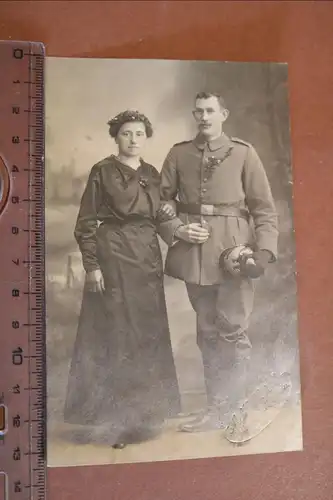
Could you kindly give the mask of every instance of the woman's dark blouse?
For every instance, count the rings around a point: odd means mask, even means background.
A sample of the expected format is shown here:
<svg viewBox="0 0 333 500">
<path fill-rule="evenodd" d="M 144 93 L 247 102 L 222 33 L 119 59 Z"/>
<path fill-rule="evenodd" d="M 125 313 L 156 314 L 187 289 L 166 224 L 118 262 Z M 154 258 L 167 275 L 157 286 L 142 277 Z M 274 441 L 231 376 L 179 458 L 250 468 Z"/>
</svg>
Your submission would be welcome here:
<svg viewBox="0 0 333 500">
<path fill-rule="evenodd" d="M 119 161 L 115 156 L 111 155 L 92 167 L 82 198 L 74 234 L 82 254 L 83 266 L 87 272 L 99 269 L 96 253 L 96 231 L 100 222 L 126 223 L 132 220 L 148 219 L 156 224 L 160 222 L 158 212 L 160 205 L 160 175 L 156 168 L 142 160 L 139 168 L 135 170 Z"/>
</svg>

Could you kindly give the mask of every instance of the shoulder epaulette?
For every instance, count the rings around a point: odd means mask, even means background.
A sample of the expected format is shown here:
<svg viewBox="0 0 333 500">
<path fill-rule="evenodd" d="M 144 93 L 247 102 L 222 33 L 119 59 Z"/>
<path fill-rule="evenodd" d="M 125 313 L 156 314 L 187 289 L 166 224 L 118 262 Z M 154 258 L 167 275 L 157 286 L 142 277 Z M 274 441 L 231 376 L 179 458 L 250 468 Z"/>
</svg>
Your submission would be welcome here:
<svg viewBox="0 0 333 500">
<path fill-rule="evenodd" d="M 182 145 L 187 144 L 189 144 L 193 141 L 191 140 L 187 140 L 185 141 L 179 142 L 174 144 L 173 147 Z"/>
<path fill-rule="evenodd" d="M 234 143 L 235 142 L 239 143 L 248 147 L 251 147 L 251 144 L 243 140 L 236 137 L 231 137 L 231 139 Z"/>
</svg>

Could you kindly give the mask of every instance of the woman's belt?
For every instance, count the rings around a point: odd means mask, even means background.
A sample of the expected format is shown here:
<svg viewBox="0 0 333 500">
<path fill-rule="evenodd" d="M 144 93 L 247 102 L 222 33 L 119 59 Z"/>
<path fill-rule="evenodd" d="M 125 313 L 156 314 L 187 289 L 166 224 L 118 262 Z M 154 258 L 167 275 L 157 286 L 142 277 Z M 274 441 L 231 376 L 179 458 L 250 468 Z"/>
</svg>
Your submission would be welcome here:
<svg viewBox="0 0 333 500">
<path fill-rule="evenodd" d="M 237 207 L 229 206 L 225 205 L 211 204 L 200 204 L 192 203 L 186 204 L 177 202 L 177 209 L 179 213 L 183 213 L 193 215 L 200 215 L 223 216 L 227 216 L 244 218 L 248 220 L 249 218 L 249 214 L 248 210 Z"/>
</svg>

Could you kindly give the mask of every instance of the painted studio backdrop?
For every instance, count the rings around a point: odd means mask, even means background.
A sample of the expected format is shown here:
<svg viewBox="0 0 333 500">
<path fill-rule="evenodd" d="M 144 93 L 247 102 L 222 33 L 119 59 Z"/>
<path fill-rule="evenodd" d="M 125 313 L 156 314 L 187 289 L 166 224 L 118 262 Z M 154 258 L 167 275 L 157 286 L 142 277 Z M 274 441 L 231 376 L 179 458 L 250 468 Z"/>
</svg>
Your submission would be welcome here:
<svg viewBox="0 0 333 500">
<path fill-rule="evenodd" d="M 137 462 L 276 452 L 302 449 L 300 392 L 297 323 L 296 270 L 292 210 L 292 172 L 288 99 L 288 66 L 281 64 L 178 61 L 80 59 L 48 58 L 46 66 L 46 256 L 48 411 L 48 466 L 69 466 L 91 464 Z M 65 394 L 81 304 L 84 276 L 81 258 L 73 233 L 82 193 L 93 165 L 117 150 L 108 133 L 107 121 L 123 110 L 136 109 L 147 115 L 153 125 L 154 135 L 147 143 L 143 157 L 160 171 L 165 157 L 173 144 L 194 138 L 196 131 L 192 113 L 195 94 L 200 91 L 218 92 L 224 97 L 230 114 L 223 128 L 227 135 L 239 138 L 252 144 L 260 156 L 270 183 L 279 218 L 279 259 L 258 283 L 249 333 L 253 347 L 250 382 L 253 389 L 271 380 L 291 381 L 291 390 L 287 402 L 264 431 L 243 446 L 237 447 L 223 438 L 221 431 L 194 434 L 177 432 L 178 420 L 200 410 L 205 404 L 205 388 L 201 358 L 196 342 L 196 319 L 183 282 L 166 276 L 164 282 L 171 339 L 182 403 L 181 414 L 169 422 L 165 430 L 158 438 L 117 451 L 104 442 L 83 443 L 77 438 L 75 426 L 65 423 L 63 417 Z M 166 244 L 160 240 L 163 258 L 166 253 Z"/>
</svg>

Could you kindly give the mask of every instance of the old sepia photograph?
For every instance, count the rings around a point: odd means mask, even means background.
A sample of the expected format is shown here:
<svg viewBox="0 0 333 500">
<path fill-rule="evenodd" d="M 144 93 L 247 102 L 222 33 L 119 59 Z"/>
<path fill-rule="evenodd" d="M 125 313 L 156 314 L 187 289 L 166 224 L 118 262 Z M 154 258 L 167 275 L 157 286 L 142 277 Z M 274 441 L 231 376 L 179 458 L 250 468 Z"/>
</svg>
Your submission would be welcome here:
<svg viewBox="0 0 333 500">
<path fill-rule="evenodd" d="M 302 450 L 302 420 L 297 311 L 297 280 L 293 217 L 293 177 L 288 96 L 288 65 L 282 63 L 70 58 L 46 58 L 46 306 L 47 336 L 47 466 L 51 467 L 149 462 L 261 454 Z"/>
</svg>

